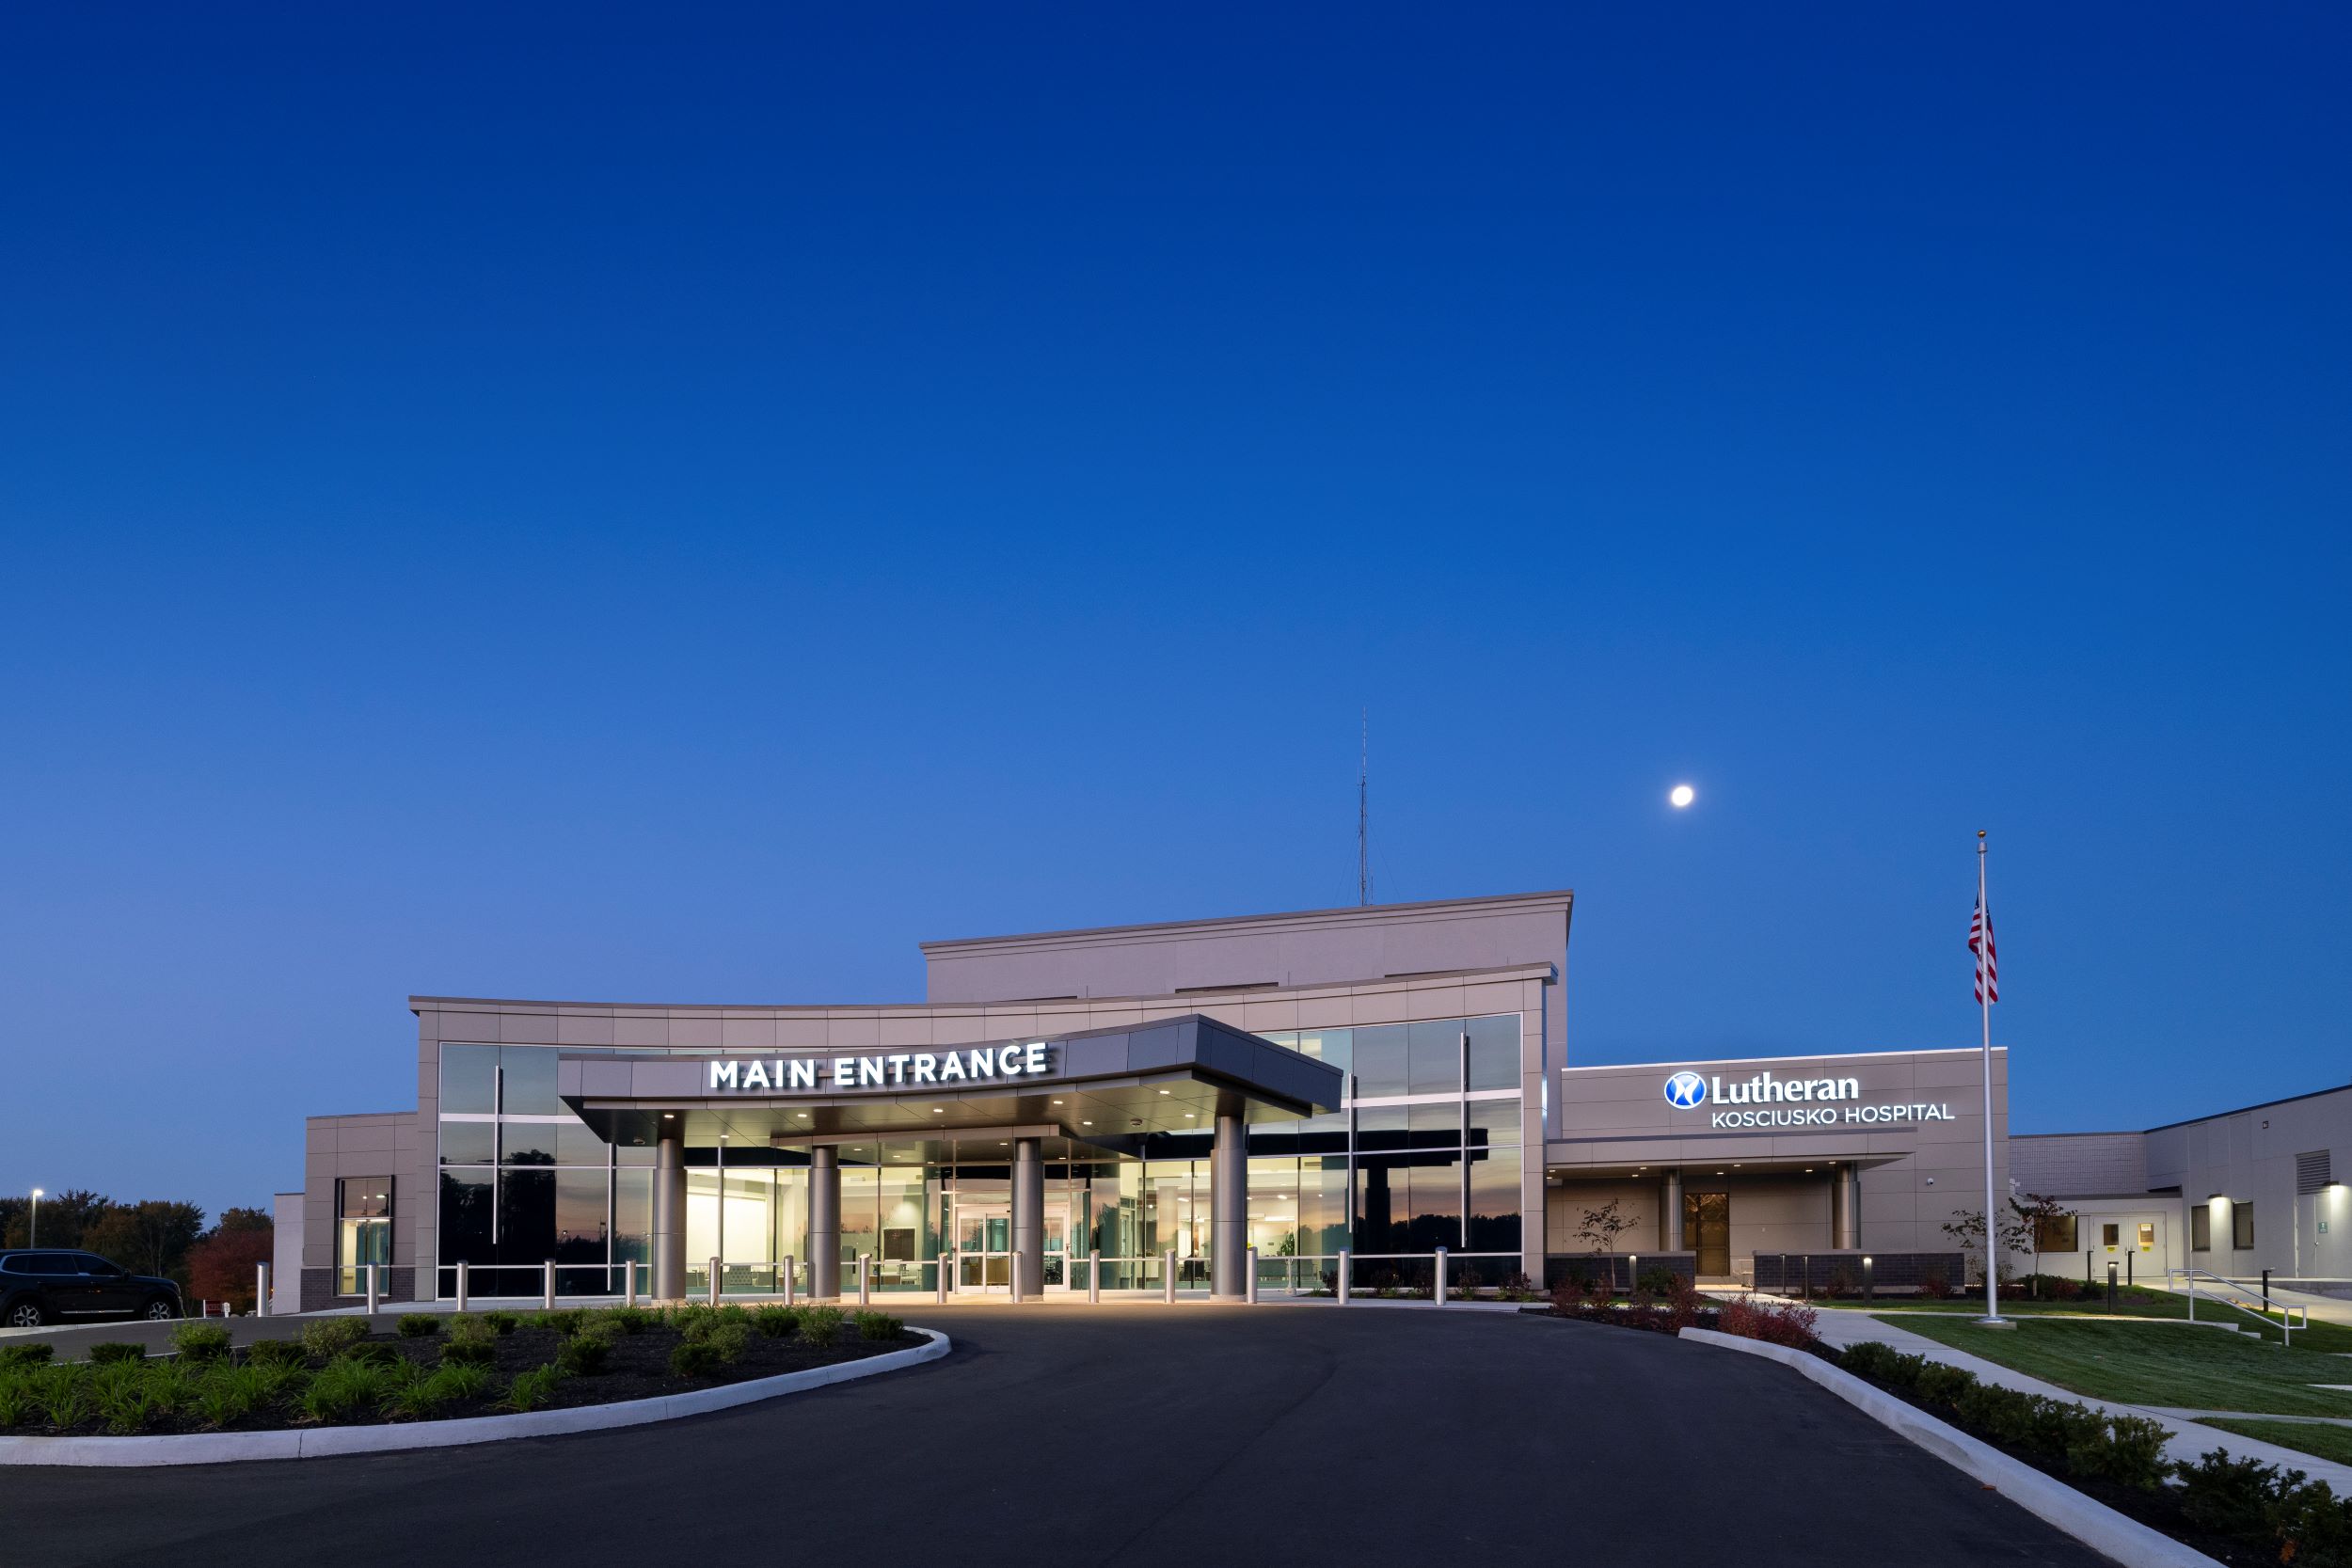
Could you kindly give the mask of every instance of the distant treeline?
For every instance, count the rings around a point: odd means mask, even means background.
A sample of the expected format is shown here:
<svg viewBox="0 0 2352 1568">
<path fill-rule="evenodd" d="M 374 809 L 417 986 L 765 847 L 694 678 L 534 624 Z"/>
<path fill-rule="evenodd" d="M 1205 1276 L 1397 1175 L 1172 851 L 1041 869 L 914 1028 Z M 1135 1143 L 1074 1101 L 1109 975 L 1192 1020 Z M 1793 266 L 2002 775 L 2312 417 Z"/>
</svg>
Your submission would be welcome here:
<svg viewBox="0 0 2352 1568">
<path fill-rule="evenodd" d="M 0 1196 L 0 1246 L 76 1247 L 99 1254 L 133 1273 L 173 1278 L 192 1299 L 233 1302 L 241 1310 L 250 1307 L 254 1290 L 254 1263 L 270 1259 L 274 1227 L 270 1213 L 262 1208 L 228 1208 L 208 1230 L 204 1210 L 195 1204 L 153 1199 L 121 1203 L 87 1190 L 72 1190 L 43 1196 L 38 1204 L 37 1234 L 32 1201 L 27 1195 Z"/>
</svg>

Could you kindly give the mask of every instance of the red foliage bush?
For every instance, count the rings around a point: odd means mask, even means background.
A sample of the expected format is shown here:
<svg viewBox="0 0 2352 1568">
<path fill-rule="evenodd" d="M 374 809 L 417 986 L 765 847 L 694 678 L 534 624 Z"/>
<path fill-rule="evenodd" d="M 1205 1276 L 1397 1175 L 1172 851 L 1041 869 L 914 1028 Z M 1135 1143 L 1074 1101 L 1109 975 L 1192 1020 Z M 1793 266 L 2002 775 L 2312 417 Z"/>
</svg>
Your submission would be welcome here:
<svg viewBox="0 0 2352 1568">
<path fill-rule="evenodd" d="M 1805 1349 L 1815 1342 L 1818 1315 L 1814 1309 L 1798 1304 L 1758 1306 L 1740 1300 L 1724 1306 L 1720 1312 L 1717 1327 L 1722 1332 L 1796 1349 Z"/>
<path fill-rule="evenodd" d="M 1950 1283 L 1941 1272 L 1931 1270 L 1923 1274 L 1918 1289 L 1919 1294 L 1924 1298 L 1937 1300 L 1947 1299 L 1952 1293 Z"/>
<path fill-rule="evenodd" d="M 234 1311 L 253 1310 L 257 1263 L 272 1260 L 274 1232 L 269 1229 L 217 1229 L 198 1242 L 188 1252 L 189 1294 L 202 1301 L 228 1302 Z"/>
</svg>

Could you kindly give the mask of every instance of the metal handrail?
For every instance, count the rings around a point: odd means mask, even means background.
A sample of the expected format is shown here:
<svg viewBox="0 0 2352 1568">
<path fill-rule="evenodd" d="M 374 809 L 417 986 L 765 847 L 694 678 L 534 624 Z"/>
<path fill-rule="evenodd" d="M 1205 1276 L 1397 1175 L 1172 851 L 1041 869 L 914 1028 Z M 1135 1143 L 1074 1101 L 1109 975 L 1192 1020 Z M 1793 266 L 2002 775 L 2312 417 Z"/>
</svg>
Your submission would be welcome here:
<svg viewBox="0 0 2352 1568">
<path fill-rule="evenodd" d="M 2172 1282 L 2176 1277 L 2185 1283 L 2189 1304 L 2189 1322 L 2195 1323 L 2196 1302 L 2202 1297 L 2251 1316 L 2266 1326 L 2278 1326 L 2281 1329 L 2282 1345 L 2291 1347 L 2293 1331 L 2309 1326 L 2308 1307 L 2280 1304 L 2276 1308 L 2280 1316 L 2274 1320 L 2269 1314 L 2273 1308 L 2267 1297 L 2231 1278 L 2191 1267 L 2167 1269 L 2168 1289 L 2180 1290 Z M 2259 1304 L 2250 1307 L 2221 1293 L 2207 1294 L 2197 1288 L 2200 1280 L 2233 1291 Z"/>
</svg>

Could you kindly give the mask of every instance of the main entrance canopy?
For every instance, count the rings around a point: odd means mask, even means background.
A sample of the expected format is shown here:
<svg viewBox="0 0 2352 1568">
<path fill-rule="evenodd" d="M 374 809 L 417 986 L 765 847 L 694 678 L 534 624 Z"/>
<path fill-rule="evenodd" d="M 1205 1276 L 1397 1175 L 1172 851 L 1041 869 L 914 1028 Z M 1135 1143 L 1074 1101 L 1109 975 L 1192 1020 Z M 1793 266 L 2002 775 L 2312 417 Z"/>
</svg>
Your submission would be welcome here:
<svg viewBox="0 0 2352 1568">
<path fill-rule="evenodd" d="M 699 1148 L 720 1142 L 797 1148 L 876 1136 L 913 1136 L 1017 1126 L 1054 1129 L 1063 1137 L 1116 1154 L 1138 1152 L 1150 1133 L 1209 1132 L 1222 1117 L 1249 1121 L 1295 1119 L 1342 1107 L 1345 1075 L 1336 1068 L 1198 1014 L 1058 1037 L 952 1046 L 877 1046 L 850 1051 L 636 1056 L 608 1052 L 562 1053 L 557 1068 L 557 1094 L 597 1135 L 619 1145 L 651 1145 L 667 1136 Z"/>
<path fill-rule="evenodd" d="M 883 1138 L 944 1144 L 977 1133 L 994 1133 L 1011 1152 L 1010 1266 L 1024 1288 L 1034 1291 L 1044 1275 L 1041 1155 L 1047 1141 L 1103 1158 L 1137 1158 L 1155 1138 L 1212 1135 L 1211 1269 L 1216 1294 L 1242 1293 L 1248 1215 L 1246 1128 L 1252 1120 L 1290 1121 L 1342 1108 L 1346 1076 L 1340 1069 L 1198 1014 L 1057 1037 L 971 1044 L 651 1056 L 617 1052 L 564 1052 L 557 1063 L 557 1094 L 565 1106 L 611 1144 L 656 1147 L 654 1281 L 658 1295 L 683 1294 L 686 1147 L 804 1149 L 810 1166 L 808 1235 L 813 1291 L 821 1297 L 839 1293 L 839 1146 Z"/>
</svg>

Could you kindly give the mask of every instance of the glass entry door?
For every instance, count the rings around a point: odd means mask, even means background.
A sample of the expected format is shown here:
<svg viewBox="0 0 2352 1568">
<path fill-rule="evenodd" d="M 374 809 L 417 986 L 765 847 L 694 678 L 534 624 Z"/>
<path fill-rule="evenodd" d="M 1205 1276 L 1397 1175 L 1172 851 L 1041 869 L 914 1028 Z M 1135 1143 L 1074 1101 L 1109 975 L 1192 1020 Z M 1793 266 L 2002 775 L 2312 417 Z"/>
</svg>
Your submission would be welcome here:
<svg viewBox="0 0 2352 1568">
<path fill-rule="evenodd" d="M 1001 1291 L 1009 1294 L 1011 1278 L 1010 1223 L 1009 1205 L 960 1204 L 957 1212 L 958 1290 L 968 1292 Z"/>
</svg>

